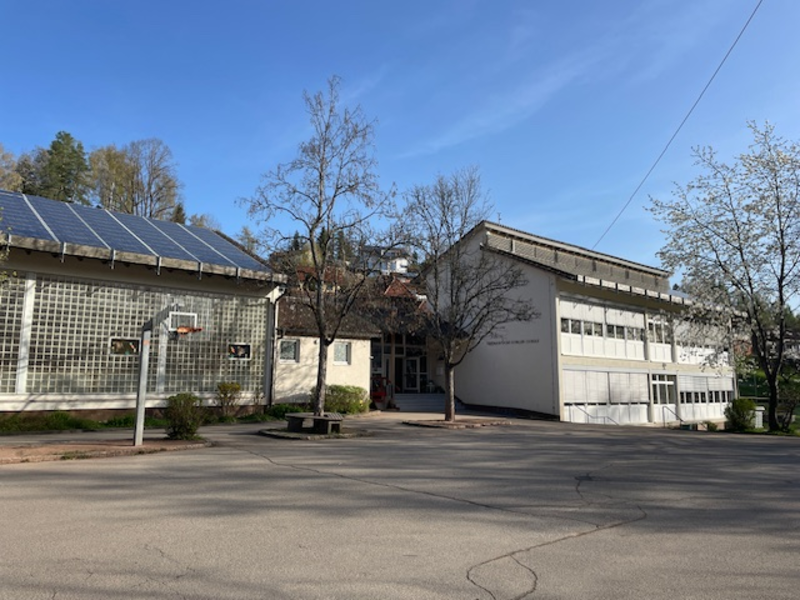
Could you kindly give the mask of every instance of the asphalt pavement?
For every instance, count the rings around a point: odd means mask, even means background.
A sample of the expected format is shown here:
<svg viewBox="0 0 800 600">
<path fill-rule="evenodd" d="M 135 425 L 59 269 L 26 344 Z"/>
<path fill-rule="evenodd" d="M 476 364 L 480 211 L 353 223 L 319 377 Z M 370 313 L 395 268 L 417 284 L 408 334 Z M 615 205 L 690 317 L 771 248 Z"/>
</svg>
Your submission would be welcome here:
<svg viewBox="0 0 800 600">
<path fill-rule="evenodd" d="M 345 422 L 368 436 L 310 441 L 277 439 L 259 435 L 260 425 L 214 426 L 200 431 L 214 446 L 180 452 L 0 466 L 0 599 L 345 599 L 451 599 L 480 600 L 541 599 L 794 599 L 800 596 L 800 439 L 516 420 L 509 425 L 457 430 L 429 429 L 402 425 L 409 415 L 396 414 Z"/>
</svg>

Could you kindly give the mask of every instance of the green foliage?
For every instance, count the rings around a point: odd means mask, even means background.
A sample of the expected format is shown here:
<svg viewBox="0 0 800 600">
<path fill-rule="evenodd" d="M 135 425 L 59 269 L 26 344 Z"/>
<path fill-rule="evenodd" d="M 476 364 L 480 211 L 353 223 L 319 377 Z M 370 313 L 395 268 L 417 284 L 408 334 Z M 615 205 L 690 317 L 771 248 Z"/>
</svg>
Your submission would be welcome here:
<svg viewBox="0 0 800 600">
<path fill-rule="evenodd" d="M 725 416 L 727 420 L 727 429 L 734 431 L 741 432 L 753 429 L 754 425 L 756 404 L 751 398 L 736 398 L 725 410 Z"/>
<path fill-rule="evenodd" d="M 370 403 L 368 392 L 363 388 L 357 386 L 335 385 L 331 385 L 326 387 L 325 400 L 325 408 L 327 412 L 335 412 L 345 414 L 354 414 L 368 412 Z M 316 389 L 314 388 L 311 393 L 314 398 Z"/>
<path fill-rule="evenodd" d="M 96 430 L 101 428 L 100 424 L 92 420 L 73 416 L 65 412 L 57 411 L 52 413 L 42 414 L 16 414 L 6 417 L 0 417 L 0 432 L 22 432 L 45 431 L 84 430 Z"/>
<path fill-rule="evenodd" d="M 237 382 L 219 382 L 217 386 L 216 401 L 221 411 L 221 417 L 226 418 L 230 418 L 234 417 L 241 392 L 241 385 Z"/>
<path fill-rule="evenodd" d="M 285 418 L 286 413 L 299 412 L 305 412 L 311 409 L 308 404 L 291 404 L 285 403 L 283 404 L 277 404 L 270 407 L 267 407 L 264 414 L 278 420 L 281 420 Z"/>
<path fill-rule="evenodd" d="M 706 427 L 706 430 L 710 432 L 714 432 L 718 431 L 718 427 L 717 423 L 711 421 L 707 421 L 704 423 Z"/>
<path fill-rule="evenodd" d="M 247 423 L 251 423 L 256 422 L 256 423 L 273 421 L 280 420 L 268 413 L 252 413 L 250 414 L 244 415 L 237 418 L 237 422 Z"/>
<path fill-rule="evenodd" d="M 136 416 L 134 412 L 130 412 L 119 416 L 113 417 L 105 421 L 102 425 L 109 428 L 131 428 L 135 427 Z M 145 416 L 145 428 L 162 428 L 167 426 L 167 420 L 153 417 Z"/>
<path fill-rule="evenodd" d="M 167 404 L 164 412 L 168 423 L 167 428 L 167 434 L 170 439 L 177 439 L 186 440 L 195 439 L 197 430 L 204 420 L 205 412 L 198 397 L 190 393 L 180 393 L 167 398 Z"/>
<path fill-rule="evenodd" d="M 53 199 L 84 204 L 88 204 L 87 197 L 89 167 L 83 145 L 67 132 L 59 131 L 48 149 L 48 157 L 43 166 L 41 195 Z"/>
</svg>

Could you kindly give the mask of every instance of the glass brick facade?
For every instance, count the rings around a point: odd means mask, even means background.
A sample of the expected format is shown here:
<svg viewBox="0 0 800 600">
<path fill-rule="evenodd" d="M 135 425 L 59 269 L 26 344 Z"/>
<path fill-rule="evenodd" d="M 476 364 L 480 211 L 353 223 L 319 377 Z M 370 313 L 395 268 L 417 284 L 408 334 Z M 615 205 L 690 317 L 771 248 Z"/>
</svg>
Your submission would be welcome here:
<svg viewBox="0 0 800 600">
<path fill-rule="evenodd" d="M 143 323 L 154 318 L 147 392 L 170 394 L 178 392 L 213 393 L 219 381 L 237 381 L 245 391 L 259 392 L 263 385 L 269 304 L 268 298 L 201 292 L 185 292 L 162 288 L 48 275 L 35 275 L 35 285 L 29 287 L 27 303 L 32 306 L 29 356 L 23 391 L 16 382 L 22 336 L 23 308 L 25 301 L 25 278 L 10 278 L 0 289 L 0 393 L 24 392 L 28 394 L 132 394 L 137 392 L 139 359 L 135 352 L 122 353 L 111 343 L 127 339 L 138 339 Z M 197 313 L 197 325 L 202 331 L 183 336 L 169 332 L 169 313 L 175 311 Z M 250 345 L 246 359 L 230 355 L 230 344 Z"/>
<path fill-rule="evenodd" d="M 25 282 L 24 278 L 9 277 L 4 282 L 0 282 L 0 393 L 13 393 L 15 388 L 21 332 Z"/>
</svg>

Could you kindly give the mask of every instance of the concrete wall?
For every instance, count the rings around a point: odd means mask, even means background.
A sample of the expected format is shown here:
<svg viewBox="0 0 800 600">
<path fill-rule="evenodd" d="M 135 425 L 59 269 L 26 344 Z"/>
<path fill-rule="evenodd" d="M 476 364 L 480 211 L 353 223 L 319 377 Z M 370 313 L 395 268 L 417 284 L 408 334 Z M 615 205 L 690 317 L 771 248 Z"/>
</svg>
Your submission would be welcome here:
<svg viewBox="0 0 800 600">
<path fill-rule="evenodd" d="M 554 309 L 555 305 L 555 282 L 553 276 L 532 267 L 520 264 L 528 281 L 526 286 L 513 292 L 520 297 L 531 299 L 540 316 L 528 322 L 512 322 L 502 326 L 469 354 L 455 372 L 456 394 L 462 401 L 468 404 L 514 408 L 558 415 L 558 387 L 555 358 L 556 340 Z"/>
</svg>

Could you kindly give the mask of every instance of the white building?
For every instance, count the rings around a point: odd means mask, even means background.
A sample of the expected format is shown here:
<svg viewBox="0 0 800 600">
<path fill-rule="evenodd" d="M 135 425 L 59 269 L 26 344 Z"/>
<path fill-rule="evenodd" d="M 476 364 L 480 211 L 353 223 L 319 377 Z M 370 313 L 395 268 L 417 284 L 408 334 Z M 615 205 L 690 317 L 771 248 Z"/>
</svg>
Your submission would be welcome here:
<svg viewBox="0 0 800 600">
<path fill-rule="evenodd" d="M 274 403 L 293 403 L 308 402 L 317 380 L 319 352 L 319 339 L 312 312 L 297 296 L 284 296 L 277 302 L 277 335 L 274 386 L 272 396 Z M 336 341 L 328 347 L 326 381 L 328 385 L 344 385 L 362 387 L 365 391 L 370 391 L 370 359 L 371 339 L 379 335 L 377 328 L 350 312 L 345 318 Z"/>
<path fill-rule="evenodd" d="M 532 300 L 541 317 L 528 322 L 509 323 L 471 352 L 455 372 L 457 396 L 467 405 L 511 408 L 559 417 L 562 421 L 621 424 L 662 424 L 683 421 L 723 420 L 723 410 L 734 394 L 734 372 L 728 364 L 711 367 L 706 359 L 713 354 L 726 358 L 726 352 L 709 344 L 697 345 L 682 344 L 681 315 L 688 300 L 670 293 L 668 272 L 632 262 L 484 221 L 463 240 L 513 261 L 523 270 L 528 282 L 524 290 L 516 290 Z"/>
</svg>

